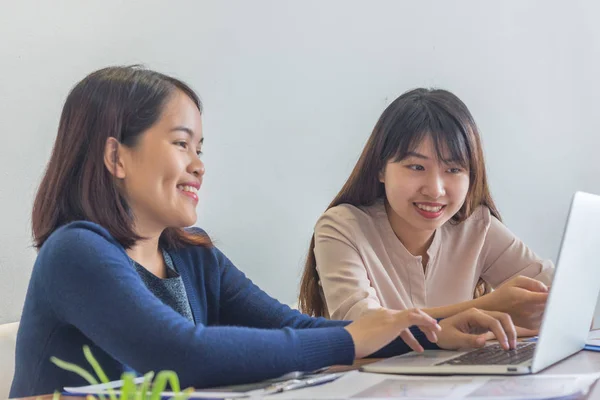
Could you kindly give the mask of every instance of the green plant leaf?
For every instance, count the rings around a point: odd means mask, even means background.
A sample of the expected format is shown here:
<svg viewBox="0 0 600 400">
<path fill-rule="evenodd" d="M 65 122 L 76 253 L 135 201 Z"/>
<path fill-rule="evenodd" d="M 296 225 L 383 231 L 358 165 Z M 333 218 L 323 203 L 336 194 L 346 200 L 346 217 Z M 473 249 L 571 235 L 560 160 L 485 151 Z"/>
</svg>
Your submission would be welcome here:
<svg viewBox="0 0 600 400">
<path fill-rule="evenodd" d="M 131 373 L 124 373 L 121 378 L 123 382 L 120 392 L 120 399 L 118 399 L 114 389 L 110 388 L 106 390 L 110 395 L 110 400 L 161 400 L 161 393 L 169 386 L 174 395 L 173 399 L 178 400 L 187 400 L 195 389 L 187 388 L 182 392 L 177 374 L 173 371 L 166 370 L 159 372 L 153 382 L 155 375 L 153 371 L 146 373 L 141 384 L 136 386 L 135 381 L 135 375 Z M 59 359 L 51 356 L 50 360 L 60 368 L 77 374 L 92 385 L 97 385 L 99 382 L 91 373 L 79 366 Z M 103 383 L 108 383 L 109 379 L 90 350 L 89 346 L 83 346 L 83 352 L 86 359 L 92 367 L 98 378 Z M 55 392 L 53 396 L 53 400 L 60 400 L 60 392 Z M 94 396 L 88 395 L 85 400 L 96 400 Z M 98 394 L 97 397 L 101 400 L 106 400 L 105 396 Z M 147 397 L 151 387 L 153 389 Z"/>
<path fill-rule="evenodd" d="M 161 400 L 161 394 L 166 388 L 168 382 L 172 390 L 175 394 L 179 394 L 181 390 L 180 389 L 179 380 L 177 374 L 173 371 L 164 370 L 166 371 L 160 371 L 157 375 L 153 385 L 153 389 L 149 400 Z"/>
<path fill-rule="evenodd" d="M 91 365 L 99 380 L 103 383 L 108 383 L 109 381 L 108 377 L 106 375 L 93 355 L 89 346 L 85 345 L 83 347 L 83 352 L 87 361 Z"/>
<path fill-rule="evenodd" d="M 65 370 L 76 373 L 80 376 L 90 384 L 95 385 L 99 383 L 89 372 L 82 368 L 72 363 L 67 362 L 57 358 L 58 357 L 51 357 L 50 361 L 59 367 Z M 97 396 L 102 400 L 105 400 L 105 398 L 102 394 Z"/>
<path fill-rule="evenodd" d="M 93 355 L 91 351 L 89 346 L 85 345 L 83 347 L 83 352 L 85 357 L 88 362 L 92 367 L 98 378 L 102 383 L 108 383 L 109 379 L 108 378 Z M 114 390 L 112 388 L 108 388 L 107 390 L 111 400 L 118 400 Z"/>
<path fill-rule="evenodd" d="M 144 375 L 144 379 L 142 384 L 140 386 L 140 393 L 141 395 L 139 400 L 146 400 L 146 399 L 148 395 L 148 391 L 153 378 L 154 378 L 154 371 L 150 371 Z"/>
<path fill-rule="evenodd" d="M 52 362 L 60 368 L 72 372 L 76 373 L 89 383 L 93 385 L 98 384 L 98 381 L 87 371 L 80 367 L 76 365 L 62 360 L 55 357 L 51 357 L 50 360 Z"/>
<path fill-rule="evenodd" d="M 121 395 L 120 396 L 120 400 L 135 400 L 136 394 L 137 396 L 138 389 L 134 382 L 135 375 L 131 373 L 123 373 L 122 376 L 123 384 L 120 390 Z"/>
<path fill-rule="evenodd" d="M 181 395 L 177 395 L 176 398 L 180 400 L 187 400 L 194 391 L 195 390 L 193 387 L 189 387 L 185 389 L 184 389 Z"/>
</svg>

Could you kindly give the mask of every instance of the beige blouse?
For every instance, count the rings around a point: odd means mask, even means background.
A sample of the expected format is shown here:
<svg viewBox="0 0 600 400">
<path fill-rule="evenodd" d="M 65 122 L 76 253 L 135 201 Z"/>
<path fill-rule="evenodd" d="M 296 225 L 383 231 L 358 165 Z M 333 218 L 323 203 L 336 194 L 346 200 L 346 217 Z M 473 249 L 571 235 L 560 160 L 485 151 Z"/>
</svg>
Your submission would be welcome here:
<svg viewBox="0 0 600 400">
<path fill-rule="evenodd" d="M 480 276 L 495 288 L 516 275 L 526 275 L 550 285 L 555 267 L 550 260 L 542 260 L 527 247 L 483 206 L 476 209 L 467 220 L 459 224 L 447 223 L 437 230 L 428 251 L 429 260 L 424 272 L 420 256 L 411 255 L 396 236 L 389 222 L 382 199 L 370 206 L 359 207 L 343 204 L 329 209 L 318 221 L 315 228 L 315 245 L 314 249 L 322 293 L 331 318 L 353 320 L 368 311 L 382 307 L 400 310 L 410 308 L 427 308 L 451 305 L 473 299 L 473 293 Z"/>
</svg>

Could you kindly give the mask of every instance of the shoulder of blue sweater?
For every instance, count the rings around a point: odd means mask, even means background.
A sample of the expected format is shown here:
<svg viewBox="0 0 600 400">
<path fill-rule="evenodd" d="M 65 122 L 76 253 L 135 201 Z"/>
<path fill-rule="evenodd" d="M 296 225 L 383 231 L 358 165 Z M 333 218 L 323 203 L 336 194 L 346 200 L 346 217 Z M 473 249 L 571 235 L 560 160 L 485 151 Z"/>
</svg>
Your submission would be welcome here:
<svg viewBox="0 0 600 400">
<path fill-rule="evenodd" d="M 90 245 L 100 251 L 112 249 L 119 252 L 126 254 L 125 250 L 122 246 L 110 233 L 107 229 L 98 224 L 87 221 L 74 221 L 61 227 L 51 234 L 40 250 L 40 253 L 53 253 L 67 251 L 71 254 L 77 253 L 79 248 L 84 246 L 89 248 Z M 223 254 L 214 246 L 206 247 L 202 246 L 187 245 L 173 251 L 182 256 L 187 255 L 205 258 L 215 258 L 220 264 Z M 206 232 L 202 228 L 195 227 L 185 229 L 193 233 L 206 235 Z"/>
<path fill-rule="evenodd" d="M 99 271 L 109 271 L 104 268 L 95 268 L 99 265 L 127 265 L 129 261 L 125 250 L 110 234 L 106 229 L 97 224 L 86 221 L 74 221 L 63 226 L 52 233 L 40 249 L 34 265 L 34 275 L 46 279 L 67 274 L 82 273 L 89 274 L 91 270 L 95 273 Z"/>
<path fill-rule="evenodd" d="M 74 241 L 81 241 L 85 242 L 92 241 L 99 239 L 106 242 L 106 244 L 116 246 L 123 249 L 119 242 L 111 235 L 107 229 L 95 223 L 87 221 L 74 221 L 60 227 L 52 233 L 42 247 L 41 250 L 45 247 L 53 247 L 66 241 L 74 245 Z"/>
<path fill-rule="evenodd" d="M 68 264 L 81 268 L 85 266 L 92 268 L 97 264 L 110 259 L 118 263 L 128 262 L 128 257 L 124 248 L 103 226 L 87 221 L 75 221 L 64 225 L 52 233 L 40 249 L 35 263 L 47 271 L 53 270 L 52 266 L 60 265 L 60 270 L 64 271 Z M 88 260 L 84 263 L 66 263 L 65 260 Z"/>
<path fill-rule="evenodd" d="M 184 246 L 173 249 L 171 252 L 185 258 L 188 257 L 193 257 L 191 258 L 199 257 L 204 259 L 209 258 L 214 258 L 218 264 L 222 263 L 226 256 L 213 244 L 207 246 L 193 245 L 189 244 Z M 193 234 L 206 236 L 210 238 L 210 237 L 203 228 L 195 227 L 191 227 L 185 228 L 186 231 Z"/>
</svg>

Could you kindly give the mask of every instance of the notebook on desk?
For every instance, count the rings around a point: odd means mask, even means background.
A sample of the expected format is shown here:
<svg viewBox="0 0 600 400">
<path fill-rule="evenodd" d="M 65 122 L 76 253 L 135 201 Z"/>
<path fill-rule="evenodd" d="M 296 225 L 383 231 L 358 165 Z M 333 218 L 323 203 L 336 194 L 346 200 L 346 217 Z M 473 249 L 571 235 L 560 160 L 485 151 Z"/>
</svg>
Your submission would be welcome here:
<svg viewBox="0 0 600 400">
<path fill-rule="evenodd" d="M 555 272 L 537 342 L 521 342 L 515 350 L 505 351 L 497 344 L 474 350 L 462 352 L 439 350 L 427 350 L 423 353 L 412 352 L 364 366 L 360 369 L 366 372 L 401 374 L 508 374 L 513 375 L 535 373 L 583 349 L 586 343 L 600 288 L 600 196 L 577 191 L 573 197 L 562 240 Z"/>
</svg>

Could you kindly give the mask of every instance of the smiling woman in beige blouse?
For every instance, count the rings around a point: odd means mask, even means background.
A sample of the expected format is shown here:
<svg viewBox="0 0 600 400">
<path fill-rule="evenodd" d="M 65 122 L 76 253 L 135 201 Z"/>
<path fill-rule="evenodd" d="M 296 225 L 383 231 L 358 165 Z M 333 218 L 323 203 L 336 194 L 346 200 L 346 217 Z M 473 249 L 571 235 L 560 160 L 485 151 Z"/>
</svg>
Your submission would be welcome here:
<svg viewBox="0 0 600 400">
<path fill-rule="evenodd" d="M 541 259 L 503 225 L 489 190 L 480 138 L 476 124 L 466 105 L 456 95 L 444 90 L 417 89 L 405 93 L 388 106 L 379 119 L 350 177 L 316 225 L 301 284 L 299 303 L 303 312 L 335 319 L 353 319 L 380 308 L 394 309 L 421 308 L 435 318 L 446 317 L 472 307 L 509 313 L 522 334 L 530 334 L 539 327 L 554 269 L 551 261 Z"/>
</svg>

